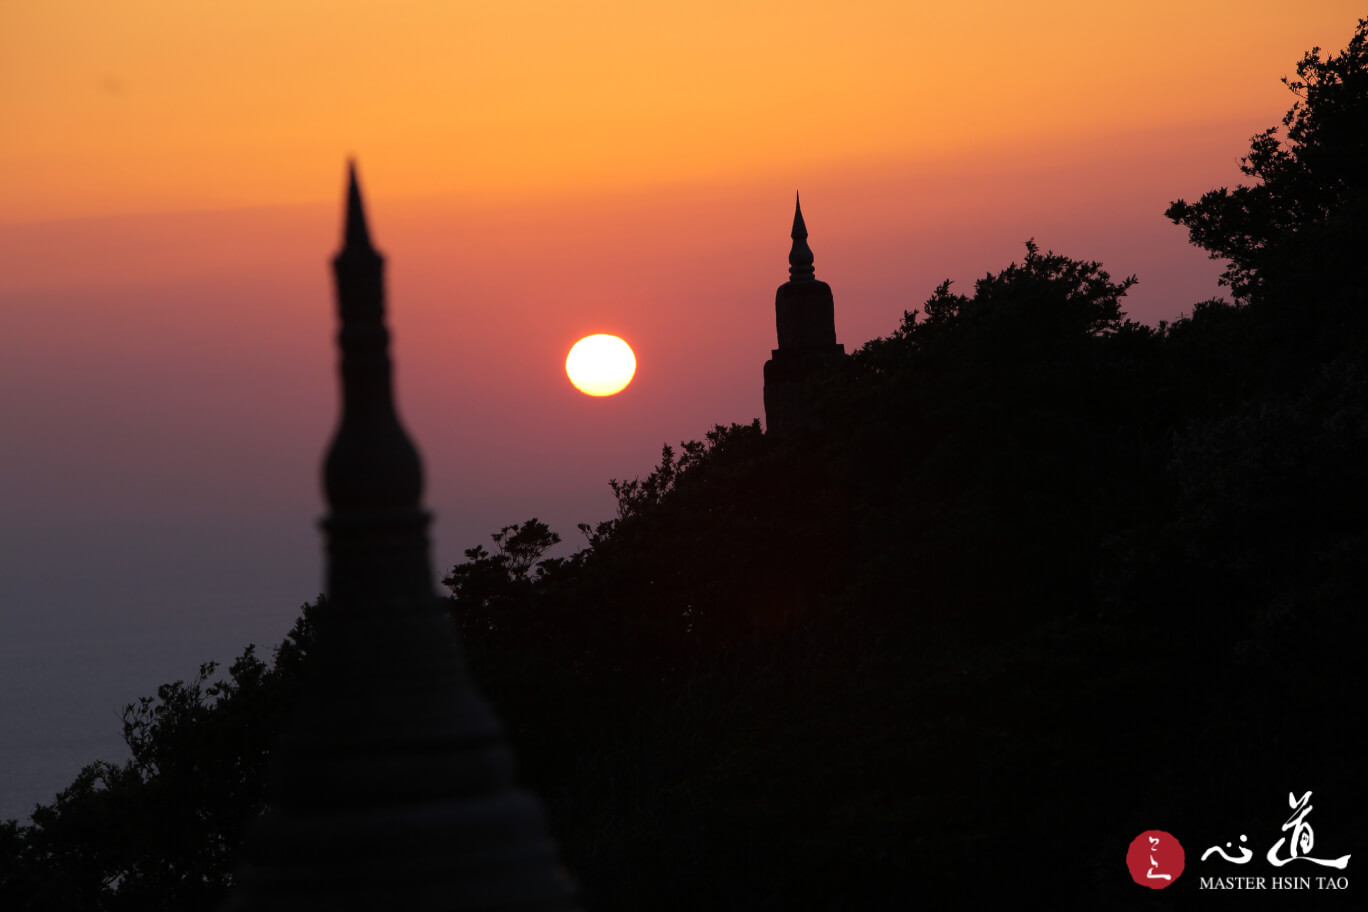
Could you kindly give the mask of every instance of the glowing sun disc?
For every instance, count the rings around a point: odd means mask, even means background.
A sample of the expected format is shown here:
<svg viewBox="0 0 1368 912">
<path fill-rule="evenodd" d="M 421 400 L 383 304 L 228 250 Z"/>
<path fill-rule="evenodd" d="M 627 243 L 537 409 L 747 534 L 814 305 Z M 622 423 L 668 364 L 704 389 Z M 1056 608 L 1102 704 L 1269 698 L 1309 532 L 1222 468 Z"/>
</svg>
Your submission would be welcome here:
<svg viewBox="0 0 1368 912">
<path fill-rule="evenodd" d="M 575 387 L 587 395 L 600 397 L 613 395 L 624 389 L 632 381 L 636 368 L 636 359 L 629 345 L 619 337 L 606 334 L 594 334 L 581 339 L 570 349 L 565 366 L 567 375 Z"/>
</svg>

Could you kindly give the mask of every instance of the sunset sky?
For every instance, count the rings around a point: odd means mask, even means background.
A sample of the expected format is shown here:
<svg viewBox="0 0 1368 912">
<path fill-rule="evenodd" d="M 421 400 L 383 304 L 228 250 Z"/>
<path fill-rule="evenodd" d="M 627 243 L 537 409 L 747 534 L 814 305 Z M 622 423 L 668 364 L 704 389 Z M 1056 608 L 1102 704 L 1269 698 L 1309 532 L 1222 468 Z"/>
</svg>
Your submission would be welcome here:
<svg viewBox="0 0 1368 912">
<path fill-rule="evenodd" d="M 1255 126 L 1285 106 L 1277 80 L 1312 45 L 1335 47 L 1347 39 L 1360 8 L 1350 2 L 1128 2 L 964 3 L 697 2 L 684 7 L 616 0 L 388 3 L 345 0 L 195 4 L 140 0 L 115 4 L 54 0 L 40 4 L 6 4 L 3 45 L 5 143 L 0 160 L 12 178 L 0 192 L 6 222 L 331 201 L 337 181 L 323 164 L 355 151 L 384 198 L 443 194 L 495 204 L 654 189 L 670 184 L 721 185 L 767 178 L 805 179 L 854 168 L 924 169 L 948 157 L 986 154 L 999 169 L 1003 146 L 1033 148 L 1044 157 L 1109 136 L 1147 137 L 1146 146 L 1172 141 L 1155 132 L 1250 119 Z"/>
<path fill-rule="evenodd" d="M 837 337 L 849 350 L 890 331 L 946 277 L 961 288 L 1021 257 L 1025 240 L 1141 280 L 1127 301 L 1137 320 L 1173 319 L 1216 292 L 1214 265 L 1161 215 L 1169 201 L 1235 182 L 1250 135 L 1277 123 L 1294 99 L 1279 82 L 1312 45 L 1336 51 L 1349 39 L 1362 4 L 1257 2 L 853 2 L 396 2 L 241 0 L 232 4 L 48 0 L 0 7 L 0 579 L 0 691 L 20 694 L 0 706 L 0 783 L 26 781 L 13 756 L 64 739 L 75 753 L 91 717 L 117 739 L 116 708 L 209 658 L 230 659 L 248 639 L 273 644 L 320 585 L 318 463 L 335 418 L 330 257 L 338 245 L 345 160 L 356 157 L 376 242 L 387 257 L 400 409 L 425 458 L 438 576 L 498 527 L 539 515 L 570 540 L 576 523 L 612 515 L 608 480 L 648 473 L 663 443 L 701 437 L 713 424 L 761 416 L 761 367 L 774 343 L 773 292 L 784 278 L 794 192 L 801 190 L 818 275 L 835 290 Z M 571 343 L 595 331 L 627 338 L 639 358 L 636 381 L 621 395 L 594 400 L 572 390 L 562 370 Z M 24 716 L 26 693 L 94 708 Z M 61 669 L 77 659 L 94 671 L 76 682 Z M 48 761 L 59 786 L 76 771 Z"/>
</svg>

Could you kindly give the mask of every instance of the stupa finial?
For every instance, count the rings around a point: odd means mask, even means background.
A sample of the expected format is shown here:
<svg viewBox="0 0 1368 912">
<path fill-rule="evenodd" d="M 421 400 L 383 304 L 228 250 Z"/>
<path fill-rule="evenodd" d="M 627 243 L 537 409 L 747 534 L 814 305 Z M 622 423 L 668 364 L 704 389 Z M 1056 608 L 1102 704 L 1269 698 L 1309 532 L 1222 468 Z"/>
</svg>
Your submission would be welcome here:
<svg viewBox="0 0 1368 912">
<path fill-rule="evenodd" d="M 344 232 L 344 250 L 350 248 L 373 249 L 371 243 L 356 172 L 355 159 L 348 160 L 348 180 L 347 203 Z"/>
<path fill-rule="evenodd" d="M 791 236 L 793 243 L 789 257 L 790 282 L 812 281 L 815 275 L 813 254 L 807 242 L 808 234 L 802 214 L 800 198 L 796 191 L 795 196 L 795 214 Z"/>
</svg>

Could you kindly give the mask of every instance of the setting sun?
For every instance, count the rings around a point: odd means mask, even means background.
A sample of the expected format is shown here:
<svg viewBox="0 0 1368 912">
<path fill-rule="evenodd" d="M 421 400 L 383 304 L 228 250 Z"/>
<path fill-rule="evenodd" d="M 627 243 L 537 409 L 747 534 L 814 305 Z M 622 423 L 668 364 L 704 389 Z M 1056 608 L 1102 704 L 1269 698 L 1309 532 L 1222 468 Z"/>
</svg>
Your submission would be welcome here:
<svg viewBox="0 0 1368 912">
<path fill-rule="evenodd" d="M 605 334 L 594 334 L 581 339 L 571 348 L 566 360 L 566 373 L 574 386 L 587 395 L 600 397 L 613 395 L 623 390 L 632 381 L 636 368 L 636 359 L 630 346 L 619 337 Z"/>
</svg>

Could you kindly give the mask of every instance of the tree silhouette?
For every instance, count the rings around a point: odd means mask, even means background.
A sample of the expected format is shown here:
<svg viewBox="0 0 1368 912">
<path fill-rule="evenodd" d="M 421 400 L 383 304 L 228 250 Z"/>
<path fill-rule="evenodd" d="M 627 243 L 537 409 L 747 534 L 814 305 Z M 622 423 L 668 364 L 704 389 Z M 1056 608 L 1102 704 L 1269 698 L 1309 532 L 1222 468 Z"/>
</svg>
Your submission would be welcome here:
<svg viewBox="0 0 1368 912">
<path fill-rule="evenodd" d="M 1221 280 L 1241 302 L 1259 302 L 1274 296 L 1293 296 L 1301 306 L 1319 305 L 1318 299 L 1350 286 L 1361 294 L 1366 270 L 1362 253 L 1368 236 L 1368 93 L 1368 18 L 1361 20 L 1343 53 L 1322 56 L 1318 47 L 1308 52 L 1297 66 L 1295 78 L 1282 78 L 1297 99 L 1278 127 L 1270 128 L 1252 138 L 1250 151 L 1241 161 L 1241 171 L 1257 183 L 1208 191 L 1195 204 L 1179 199 L 1165 213 L 1176 224 L 1188 227 L 1192 243 L 1229 262 Z"/>
<path fill-rule="evenodd" d="M 492 554 L 481 545 L 465 550 L 466 562 L 455 566 L 442 581 L 451 591 L 458 608 L 458 618 L 463 618 L 474 610 L 484 612 L 518 600 L 535 582 L 529 575 L 549 549 L 561 541 L 560 536 L 535 517 L 523 523 L 506 526 L 490 536 L 498 551 Z M 538 568 L 538 578 L 545 572 Z"/>
<path fill-rule="evenodd" d="M 216 663 L 203 663 L 194 679 L 160 686 L 156 697 L 145 697 L 123 709 L 123 736 L 133 756 L 123 766 L 101 761 L 89 764 L 52 804 L 38 806 L 26 828 L 11 821 L 0 827 L 0 907 L 19 910 L 153 910 L 210 909 L 223 899 L 231 880 L 232 865 L 247 823 L 262 811 L 267 760 L 290 706 L 312 638 L 314 611 L 326 609 L 324 598 L 306 607 L 268 665 L 249 647 L 231 664 L 226 678 L 215 679 Z"/>
</svg>

